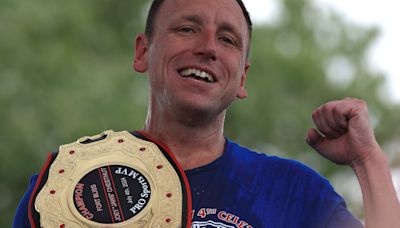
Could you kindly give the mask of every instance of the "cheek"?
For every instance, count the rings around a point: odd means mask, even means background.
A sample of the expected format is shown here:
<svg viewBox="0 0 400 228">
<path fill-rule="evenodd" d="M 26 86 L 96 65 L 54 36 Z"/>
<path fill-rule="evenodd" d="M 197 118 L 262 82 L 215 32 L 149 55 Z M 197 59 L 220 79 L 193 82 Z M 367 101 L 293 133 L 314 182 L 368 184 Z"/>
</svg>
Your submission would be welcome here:
<svg viewBox="0 0 400 228">
<path fill-rule="evenodd" d="M 156 41 L 153 41 L 153 44 L 150 46 L 149 51 L 149 63 L 153 66 L 157 64 L 157 62 L 161 60 L 160 56 L 164 55 L 163 54 L 163 50 L 161 46 L 160 48 L 160 45 L 157 45 Z"/>
<path fill-rule="evenodd" d="M 153 66 L 157 68 L 161 68 L 164 64 L 169 63 L 174 60 L 175 56 L 176 56 L 180 53 L 183 48 L 178 44 L 176 44 L 172 42 L 158 42 L 160 43 L 154 45 L 151 49 L 149 54 L 150 56 L 150 61 Z"/>
<path fill-rule="evenodd" d="M 162 77 L 164 69 L 165 70 L 163 66 L 164 66 L 168 58 L 166 56 L 165 50 L 161 47 L 157 45 L 152 48 L 152 49 L 154 49 L 149 52 L 148 65 L 149 63 L 148 70 L 149 77 L 152 77 L 148 80 L 160 80 Z"/>
<path fill-rule="evenodd" d="M 232 60 L 230 63 L 232 67 L 229 73 L 230 73 L 231 80 L 234 80 L 235 82 L 235 84 L 239 85 L 241 82 L 242 77 L 245 73 L 246 69 L 245 61 L 240 59 L 234 59 L 236 60 Z"/>
<path fill-rule="evenodd" d="M 229 66 L 230 66 L 231 71 L 237 71 L 240 69 L 245 69 L 246 58 L 245 53 L 242 52 L 242 51 L 230 48 L 226 48 L 226 47 L 220 49 L 220 61 L 223 62 L 224 65 Z"/>
</svg>

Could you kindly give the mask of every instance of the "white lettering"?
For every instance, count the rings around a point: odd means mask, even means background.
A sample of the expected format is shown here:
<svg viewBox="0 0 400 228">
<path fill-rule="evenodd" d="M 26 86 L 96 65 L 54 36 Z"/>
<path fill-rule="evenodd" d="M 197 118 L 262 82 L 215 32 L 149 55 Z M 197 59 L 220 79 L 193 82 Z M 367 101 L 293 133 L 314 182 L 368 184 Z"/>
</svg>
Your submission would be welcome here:
<svg viewBox="0 0 400 228">
<path fill-rule="evenodd" d="M 101 199 L 100 201 L 98 190 L 96 184 L 92 184 L 90 187 L 92 192 L 93 199 L 96 207 L 96 209 L 98 212 L 103 211 L 102 206 Z"/>
<path fill-rule="evenodd" d="M 84 184 L 80 183 L 78 183 L 75 188 L 74 195 L 75 202 L 78 209 L 81 214 L 82 215 L 86 218 L 90 220 L 93 219 L 94 215 L 88 210 L 83 199 L 83 194 Z"/>
<path fill-rule="evenodd" d="M 146 203 L 147 201 L 145 199 L 141 198 L 142 199 L 139 199 L 137 203 L 131 208 L 130 207 L 130 211 L 134 214 L 136 214 L 138 210 L 141 210 Z"/>
</svg>

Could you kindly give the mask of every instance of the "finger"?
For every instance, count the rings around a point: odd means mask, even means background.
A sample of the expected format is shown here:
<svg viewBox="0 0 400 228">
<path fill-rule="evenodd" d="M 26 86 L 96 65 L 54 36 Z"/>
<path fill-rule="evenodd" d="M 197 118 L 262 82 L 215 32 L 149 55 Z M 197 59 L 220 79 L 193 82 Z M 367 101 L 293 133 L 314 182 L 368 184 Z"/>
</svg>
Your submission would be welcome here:
<svg viewBox="0 0 400 228">
<path fill-rule="evenodd" d="M 324 136 L 319 133 L 317 129 L 313 128 L 309 128 L 311 129 L 308 129 L 306 137 L 306 142 L 313 148 L 317 151 L 321 150 L 320 149 L 320 146 L 323 142 L 325 140 Z"/>
<path fill-rule="evenodd" d="M 335 138 L 339 137 L 342 133 L 343 132 L 341 128 L 336 124 L 330 107 L 327 106 L 329 105 L 324 105 L 314 111 L 312 117 L 317 129 L 325 135 L 326 137 L 331 138 Z"/>
<path fill-rule="evenodd" d="M 346 127 L 341 126 L 344 123 L 339 123 L 336 121 L 337 117 L 336 115 L 341 112 L 337 110 L 339 106 L 340 108 L 340 102 L 332 102 L 325 105 L 323 106 L 322 110 L 324 119 L 323 120 L 330 129 L 332 131 L 326 136 L 335 138 L 340 136 L 346 132 Z M 347 122 L 344 116 L 342 115 L 343 119 L 346 124 Z"/>
<path fill-rule="evenodd" d="M 346 133 L 347 131 L 348 125 L 348 121 L 346 117 L 338 108 L 334 108 L 332 111 L 332 115 L 336 125 L 337 125 L 337 130 L 342 134 Z"/>
<path fill-rule="evenodd" d="M 358 116 L 362 113 L 368 113 L 367 105 L 366 105 L 365 101 L 359 99 L 353 98 L 345 98 L 340 102 L 344 103 L 339 107 L 338 111 L 342 113 L 347 121 L 351 119 L 356 116 Z"/>
</svg>

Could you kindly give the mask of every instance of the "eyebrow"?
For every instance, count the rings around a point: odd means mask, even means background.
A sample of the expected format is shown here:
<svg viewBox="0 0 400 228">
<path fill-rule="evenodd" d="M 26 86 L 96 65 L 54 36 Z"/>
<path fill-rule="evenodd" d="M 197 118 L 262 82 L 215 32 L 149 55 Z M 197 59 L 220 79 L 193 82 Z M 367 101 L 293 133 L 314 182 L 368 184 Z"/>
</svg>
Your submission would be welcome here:
<svg viewBox="0 0 400 228">
<path fill-rule="evenodd" d="M 220 25 L 219 25 L 218 29 L 222 31 L 226 31 L 233 34 L 241 41 L 243 40 L 242 35 L 232 24 L 224 22 Z M 243 36 L 245 35 L 244 33 Z"/>
</svg>

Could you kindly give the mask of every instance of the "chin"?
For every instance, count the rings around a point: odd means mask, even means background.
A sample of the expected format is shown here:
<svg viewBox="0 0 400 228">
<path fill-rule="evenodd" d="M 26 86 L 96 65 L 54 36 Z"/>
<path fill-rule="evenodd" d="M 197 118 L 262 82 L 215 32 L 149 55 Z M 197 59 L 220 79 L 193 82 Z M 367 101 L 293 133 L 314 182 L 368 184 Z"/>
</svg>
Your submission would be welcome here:
<svg viewBox="0 0 400 228">
<path fill-rule="evenodd" d="M 187 122 L 187 124 L 192 125 L 197 125 L 203 123 L 214 122 L 212 121 L 225 113 L 225 109 L 216 107 L 215 105 L 210 105 L 210 103 L 201 105 L 199 104 L 196 105 L 192 103 L 188 103 L 190 104 L 182 104 L 177 107 L 175 105 L 174 112 L 180 120 Z"/>
</svg>

